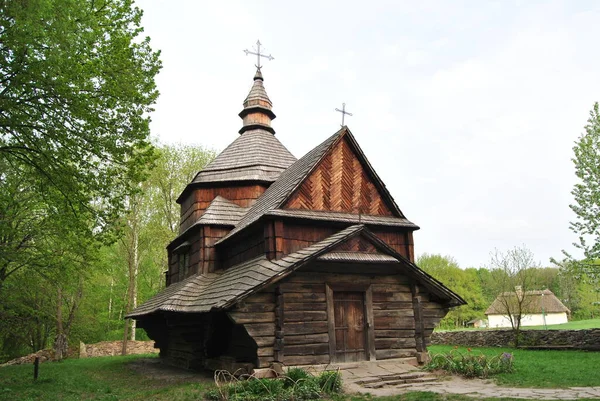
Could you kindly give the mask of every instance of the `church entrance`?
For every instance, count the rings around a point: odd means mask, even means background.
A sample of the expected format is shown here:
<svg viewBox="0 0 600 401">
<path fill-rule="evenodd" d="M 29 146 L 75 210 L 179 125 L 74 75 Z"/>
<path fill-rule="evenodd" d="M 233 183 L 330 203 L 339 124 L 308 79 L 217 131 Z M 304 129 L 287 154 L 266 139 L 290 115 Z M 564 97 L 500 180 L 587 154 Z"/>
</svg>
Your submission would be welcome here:
<svg viewBox="0 0 600 401">
<path fill-rule="evenodd" d="M 334 319 L 335 341 L 335 355 L 333 359 L 337 362 L 353 362 L 366 360 L 367 355 L 366 350 L 365 307 L 364 301 L 365 293 L 356 291 L 333 291 L 333 298 Z"/>
</svg>

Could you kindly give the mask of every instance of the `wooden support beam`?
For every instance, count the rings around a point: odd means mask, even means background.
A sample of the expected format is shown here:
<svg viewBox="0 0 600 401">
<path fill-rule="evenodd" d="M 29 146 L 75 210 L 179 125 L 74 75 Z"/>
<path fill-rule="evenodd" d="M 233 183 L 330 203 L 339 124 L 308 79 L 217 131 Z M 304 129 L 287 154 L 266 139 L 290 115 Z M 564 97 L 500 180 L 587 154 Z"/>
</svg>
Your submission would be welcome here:
<svg viewBox="0 0 600 401">
<path fill-rule="evenodd" d="M 376 360 L 375 338 L 374 327 L 373 304 L 373 297 L 372 286 L 369 286 L 365 292 L 365 301 L 367 333 L 367 347 L 368 353 L 367 358 L 371 361 Z"/>
<path fill-rule="evenodd" d="M 333 290 L 329 285 L 326 285 L 326 292 L 327 314 L 327 323 L 329 338 L 329 349 L 330 361 L 334 362 L 336 348 L 335 325 L 335 315 L 334 311 Z"/>
</svg>

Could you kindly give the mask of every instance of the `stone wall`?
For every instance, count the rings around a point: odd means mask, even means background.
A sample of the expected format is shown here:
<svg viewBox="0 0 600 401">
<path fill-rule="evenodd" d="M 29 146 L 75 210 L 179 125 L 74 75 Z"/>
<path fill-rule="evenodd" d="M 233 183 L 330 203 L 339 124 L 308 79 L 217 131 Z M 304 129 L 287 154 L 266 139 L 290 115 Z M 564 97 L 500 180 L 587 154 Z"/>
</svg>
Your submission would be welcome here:
<svg viewBox="0 0 600 401">
<path fill-rule="evenodd" d="M 90 357 L 111 356 L 121 355 L 123 341 L 106 341 L 93 344 L 80 344 L 80 348 L 79 357 L 82 358 Z M 128 341 L 127 346 L 127 355 L 138 354 L 144 354 L 159 353 L 158 349 L 154 348 L 154 341 Z"/>
<path fill-rule="evenodd" d="M 565 348 L 587 350 L 595 350 L 600 351 L 600 329 L 589 329 L 585 330 L 527 330 L 521 331 L 521 338 L 520 345 L 524 347 L 539 348 Z M 431 344 L 435 345 L 440 344 L 475 346 L 496 347 L 511 346 L 514 341 L 514 335 L 512 330 L 473 330 L 471 331 L 462 331 L 434 332 L 431 337 Z"/>
</svg>

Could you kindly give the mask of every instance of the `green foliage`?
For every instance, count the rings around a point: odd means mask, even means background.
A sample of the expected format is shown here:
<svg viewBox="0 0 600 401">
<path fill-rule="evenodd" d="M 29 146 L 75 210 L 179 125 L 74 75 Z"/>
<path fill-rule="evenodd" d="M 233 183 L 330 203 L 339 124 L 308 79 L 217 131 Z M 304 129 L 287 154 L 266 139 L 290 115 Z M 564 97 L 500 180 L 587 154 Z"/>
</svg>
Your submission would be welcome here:
<svg viewBox="0 0 600 401">
<path fill-rule="evenodd" d="M 430 353 L 431 361 L 423 368 L 430 371 L 439 369 L 470 378 L 474 377 L 485 378 L 501 373 L 511 373 L 513 370 L 513 354 L 506 352 L 491 357 L 482 353 L 473 353 L 471 348 L 467 348 L 467 353 L 462 353 L 455 349 L 447 353 Z"/>
<path fill-rule="evenodd" d="M 0 10 L 0 120 L 0 158 L 29 168 L 26 175 L 37 179 L 52 191 L 46 201 L 56 205 L 65 203 L 72 209 L 70 215 L 76 218 L 83 209 L 92 215 L 93 228 L 101 229 L 116 216 L 122 205 L 123 197 L 131 191 L 131 177 L 140 177 L 152 156 L 152 149 L 149 143 L 149 115 L 158 95 L 154 79 L 161 66 L 158 52 L 153 52 L 148 38 L 141 38 L 141 11 L 133 6 L 130 0 L 105 1 L 75 0 L 33 0 L 29 1 L 3 1 Z"/>
<path fill-rule="evenodd" d="M 596 102 L 591 111 L 584 133 L 580 136 L 573 149 L 574 153 L 573 162 L 575 166 L 575 171 L 578 181 L 571 192 L 576 202 L 570 206 L 577 218 L 569 224 L 571 229 L 578 237 L 578 242 L 573 245 L 583 251 L 585 257 L 585 261 L 574 261 L 578 268 L 592 278 L 597 280 L 600 276 L 600 105 Z"/>
<path fill-rule="evenodd" d="M 340 371 L 324 371 L 317 377 L 317 381 L 322 391 L 327 394 L 333 394 L 338 393 L 342 391 L 342 377 Z"/>
<path fill-rule="evenodd" d="M 446 328 L 457 327 L 463 327 L 469 321 L 476 318 L 482 317 L 485 310 L 489 305 L 483 296 L 482 289 L 477 276 L 477 270 L 473 269 L 462 270 L 456 261 L 450 256 L 423 254 L 417 258 L 417 265 L 429 274 L 438 280 L 465 299 L 467 305 L 452 309 L 440 323 L 440 327 Z"/>
<path fill-rule="evenodd" d="M 501 373 L 494 376 L 494 381 L 501 385 L 517 387 L 558 388 L 593 386 L 600 386 L 600 375 L 596 375 L 596 368 L 600 363 L 600 353 L 595 352 L 554 350 L 527 350 L 504 347 L 500 348 L 492 347 L 472 347 L 472 352 L 484 354 L 490 358 L 504 352 L 512 354 L 515 361 L 512 373 Z M 427 347 L 431 353 L 450 353 L 456 348 L 449 345 L 436 345 Z M 456 351 L 464 353 L 468 352 L 466 347 L 459 347 Z"/>
<path fill-rule="evenodd" d="M 341 374 L 337 371 L 325 371 L 315 377 L 302 368 L 291 368 L 282 377 L 275 379 L 258 379 L 252 376 L 243 381 L 226 374 L 228 380 L 217 389 L 212 389 L 206 392 L 205 396 L 208 400 L 221 401 L 240 401 L 244 400 L 253 401 L 271 400 L 276 401 L 300 401 L 317 400 L 326 395 L 340 394 L 342 390 Z"/>
</svg>

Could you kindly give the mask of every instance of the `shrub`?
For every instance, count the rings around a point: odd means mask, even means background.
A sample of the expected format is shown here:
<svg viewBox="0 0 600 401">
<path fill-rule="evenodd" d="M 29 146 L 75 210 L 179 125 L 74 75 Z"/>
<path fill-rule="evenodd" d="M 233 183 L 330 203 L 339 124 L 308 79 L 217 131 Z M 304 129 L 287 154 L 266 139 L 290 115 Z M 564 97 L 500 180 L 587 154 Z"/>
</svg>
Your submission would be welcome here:
<svg viewBox="0 0 600 401">
<path fill-rule="evenodd" d="M 215 373 L 215 381 L 218 387 L 205 392 L 205 399 L 212 401 L 302 401 L 318 400 L 325 394 L 341 393 L 341 375 L 337 372 L 324 372 L 315 377 L 301 368 L 293 368 L 288 370 L 287 374 L 277 379 L 259 379 L 251 376 L 244 380 L 240 380 L 226 371 L 219 371 Z"/>
<path fill-rule="evenodd" d="M 341 373 L 338 371 L 324 371 L 317 377 L 317 381 L 320 388 L 322 392 L 329 394 L 340 393 L 342 390 L 342 382 Z"/>
<path fill-rule="evenodd" d="M 455 349 L 447 353 L 430 354 L 431 361 L 423 368 L 428 371 L 439 369 L 469 377 L 489 378 L 489 376 L 501 373 L 509 373 L 513 371 L 513 355 L 509 353 L 504 353 L 494 356 L 487 356 L 483 354 L 473 354 L 469 348 L 467 354 L 463 354 Z"/>
</svg>

